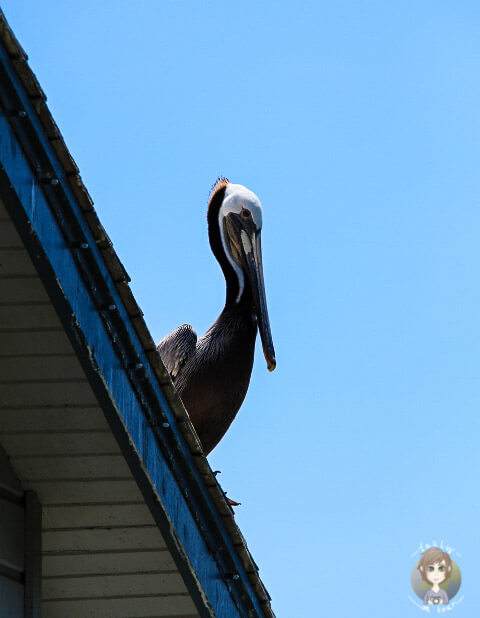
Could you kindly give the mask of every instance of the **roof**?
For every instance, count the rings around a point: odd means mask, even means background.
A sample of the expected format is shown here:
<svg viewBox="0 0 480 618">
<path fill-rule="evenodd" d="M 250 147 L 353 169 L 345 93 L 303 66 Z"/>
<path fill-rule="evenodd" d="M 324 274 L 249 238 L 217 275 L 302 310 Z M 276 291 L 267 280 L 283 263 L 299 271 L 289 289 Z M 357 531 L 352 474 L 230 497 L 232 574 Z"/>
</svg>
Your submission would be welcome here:
<svg viewBox="0 0 480 618">
<path fill-rule="evenodd" d="M 116 457 L 117 467 L 111 467 L 113 476 L 104 476 L 110 491 L 115 485 L 115 474 L 131 483 L 131 490 L 141 495 L 149 511 L 147 526 L 157 525 L 166 540 L 185 581 L 199 611 L 217 612 L 229 595 L 241 615 L 273 616 L 269 597 L 259 577 L 258 570 L 219 485 L 201 449 L 197 435 L 161 361 L 142 314 L 129 287 L 130 280 L 93 208 L 93 203 L 46 104 L 46 97 L 27 62 L 27 58 L 0 10 L 0 93 L 2 131 L 0 179 L 0 194 L 5 204 L 3 230 L 12 240 L 12 267 L 21 269 L 5 284 L 15 296 L 15 278 L 29 282 L 29 303 L 38 303 L 45 330 L 30 321 L 34 312 L 15 313 L 12 331 L 17 332 L 23 318 L 30 346 L 37 339 L 39 349 L 52 351 L 58 344 L 56 368 L 31 367 L 33 379 L 48 384 L 47 374 L 66 371 L 71 395 L 69 423 L 79 423 L 77 434 L 56 411 L 53 390 L 44 388 L 48 408 L 34 420 L 24 412 L 24 422 L 51 428 L 45 436 L 45 447 L 51 455 L 70 435 L 70 447 L 75 451 L 75 438 L 79 431 L 93 434 L 93 454 Z M 42 498 L 35 475 L 41 469 L 36 465 L 23 473 Z M 15 444 L 6 442 L 20 460 L 29 441 Z M 22 418 L 19 409 L 8 418 L 17 430 Z M 11 388 L 10 409 L 15 411 L 17 388 Z M 25 248 L 35 268 L 22 257 L 21 248 Z M 101 433 L 109 445 L 94 445 Z M 212 562 L 202 570 L 206 550 Z M 46 438 L 57 432 L 63 437 L 60 441 Z M 212 569 L 219 572 L 219 582 L 212 581 Z M 49 491 L 67 491 L 51 483 Z M 9 432 L 2 425 L 2 442 Z M 56 310 L 52 313 L 46 300 L 50 300 Z M 96 488 L 101 496 L 107 484 Z M 87 448 L 83 435 L 82 449 Z"/>
</svg>

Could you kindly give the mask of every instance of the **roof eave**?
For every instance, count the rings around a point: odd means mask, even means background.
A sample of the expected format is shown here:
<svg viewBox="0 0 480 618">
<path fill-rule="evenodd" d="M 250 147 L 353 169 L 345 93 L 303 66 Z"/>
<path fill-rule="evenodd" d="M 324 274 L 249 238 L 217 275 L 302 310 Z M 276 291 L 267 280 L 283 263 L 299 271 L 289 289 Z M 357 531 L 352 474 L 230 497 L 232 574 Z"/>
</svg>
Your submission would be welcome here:
<svg viewBox="0 0 480 618">
<path fill-rule="evenodd" d="M 221 611 L 224 604 L 231 603 L 253 614 L 272 616 L 268 597 L 223 493 L 202 453 L 198 438 L 162 364 L 128 284 L 128 277 L 93 209 L 93 204 L 81 180 L 77 169 L 47 108 L 44 95 L 27 63 L 27 59 L 0 11 L 1 104 L 6 115 L 1 119 L 5 136 L 0 183 L 9 210 L 58 312 L 133 472 L 199 607 L 203 606 L 205 615 Z M 189 533 L 182 536 L 178 531 L 187 520 L 190 524 Z M 118 366 L 120 360 L 121 368 L 114 381 L 111 367 Z M 21 148 L 8 151 L 7 142 L 20 144 Z M 132 405 L 128 409 L 120 404 L 127 396 Z M 169 470 L 172 474 L 166 480 L 162 470 Z M 36 192 L 36 202 L 32 201 L 32 191 Z"/>
</svg>

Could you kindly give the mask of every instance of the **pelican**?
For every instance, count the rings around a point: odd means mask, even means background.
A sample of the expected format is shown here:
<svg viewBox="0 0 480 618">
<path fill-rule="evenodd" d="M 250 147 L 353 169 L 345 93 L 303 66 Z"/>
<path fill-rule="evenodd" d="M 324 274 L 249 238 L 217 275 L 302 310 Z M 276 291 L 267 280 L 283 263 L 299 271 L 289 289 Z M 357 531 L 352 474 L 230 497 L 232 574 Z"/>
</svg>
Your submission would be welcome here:
<svg viewBox="0 0 480 618">
<path fill-rule="evenodd" d="M 193 327 L 186 324 L 177 328 L 161 340 L 157 348 L 190 417 L 206 454 L 210 453 L 226 432 L 237 413 L 246 395 L 253 365 L 255 341 L 258 327 L 268 370 L 273 371 L 276 365 L 275 354 L 270 327 L 265 294 L 261 250 L 262 207 L 257 196 L 244 186 L 230 183 L 227 178 L 219 178 L 213 187 L 209 198 L 207 218 L 210 247 L 222 269 L 226 282 L 226 302 L 220 316 L 207 332 L 198 339 Z"/>
</svg>

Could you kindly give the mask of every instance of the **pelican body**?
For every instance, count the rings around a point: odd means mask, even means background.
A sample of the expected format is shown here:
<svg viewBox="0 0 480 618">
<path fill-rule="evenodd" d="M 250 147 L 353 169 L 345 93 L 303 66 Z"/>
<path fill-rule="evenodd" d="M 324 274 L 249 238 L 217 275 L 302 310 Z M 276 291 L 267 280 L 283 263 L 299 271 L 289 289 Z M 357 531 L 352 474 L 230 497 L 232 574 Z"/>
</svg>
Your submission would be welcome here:
<svg viewBox="0 0 480 618">
<path fill-rule="evenodd" d="M 157 348 L 191 419 L 206 455 L 216 446 L 227 430 L 237 413 L 246 395 L 253 366 L 255 339 L 259 328 L 265 357 L 270 372 L 276 367 L 275 355 L 269 321 L 264 286 L 260 236 L 262 225 L 262 210 L 260 202 L 255 194 L 242 185 L 231 184 L 226 178 L 220 178 L 214 186 L 209 200 L 207 216 L 210 246 L 223 271 L 226 282 L 226 301 L 223 311 L 209 330 L 199 340 L 191 325 L 180 326 L 164 338 Z"/>
</svg>

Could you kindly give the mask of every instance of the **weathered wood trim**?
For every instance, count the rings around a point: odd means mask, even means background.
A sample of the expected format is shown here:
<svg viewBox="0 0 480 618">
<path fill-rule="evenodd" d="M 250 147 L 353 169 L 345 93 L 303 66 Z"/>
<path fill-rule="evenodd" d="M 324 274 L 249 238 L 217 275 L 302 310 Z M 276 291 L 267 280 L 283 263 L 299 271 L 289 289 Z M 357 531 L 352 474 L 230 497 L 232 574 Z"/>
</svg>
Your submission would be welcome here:
<svg viewBox="0 0 480 618">
<path fill-rule="evenodd" d="M 17 503 L 21 503 L 23 498 L 23 489 L 21 484 L 11 465 L 7 456 L 1 444 L 0 445 L 0 496 L 6 499 Z"/>
<path fill-rule="evenodd" d="M 42 557 L 41 553 L 42 535 L 42 509 L 35 492 L 28 490 L 25 493 L 25 583 L 24 604 L 25 618 L 41 618 L 41 573 Z"/>
</svg>

